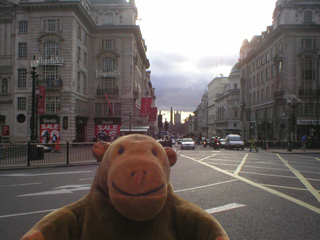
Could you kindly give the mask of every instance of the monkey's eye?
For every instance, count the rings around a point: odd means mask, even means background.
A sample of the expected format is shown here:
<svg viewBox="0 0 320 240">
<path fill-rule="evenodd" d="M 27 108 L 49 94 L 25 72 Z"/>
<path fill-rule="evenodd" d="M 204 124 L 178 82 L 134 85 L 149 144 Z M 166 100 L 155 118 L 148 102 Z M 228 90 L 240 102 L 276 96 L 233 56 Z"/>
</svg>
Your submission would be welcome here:
<svg viewBox="0 0 320 240">
<path fill-rule="evenodd" d="M 121 147 L 118 151 L 118 152 L 120 155 L 124 153 L 124 151 L 125 151 L 123 147 Z"/>
<path fill-rule="evenodd" d="M 152 152 L 154 156 L 157 156 L 157 154 L 155 150 L 153 148 Z"/>
</svg>

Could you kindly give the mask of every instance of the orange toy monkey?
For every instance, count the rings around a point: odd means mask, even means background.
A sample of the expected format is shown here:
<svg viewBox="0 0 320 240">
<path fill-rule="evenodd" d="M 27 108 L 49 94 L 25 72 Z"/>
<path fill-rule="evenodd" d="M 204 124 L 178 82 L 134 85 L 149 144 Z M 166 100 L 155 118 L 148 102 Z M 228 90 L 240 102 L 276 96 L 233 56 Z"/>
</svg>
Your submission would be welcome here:
<svg viewBox="0 0 320 240">
<path fill-rule="evenodd" d="M 101 240 L 125 239 L 136 240 L 149 239 L 158 240 L 181 239 L 185 240 L 192 239 L 204 240 L 208 239 L 217 240 L 225 240 L 229 239 L 220 224 L 209 214 L 195 205 L 175 195 L 169 180 L 170 174 L 170 167 L 176 163 L 177 156 L 174 150 L 170 148 L 164 148 L 152 138 L 144 135 L 129 135 L 117 139 L 114 143 L 99 142 L 94 145 L 93 152 L 96 159 L 101 162 L 89 193 L 84 197 L 76 202 L 50 213 L 41 220 L 24 236 L 21 240 L 90 240 L 94 239 Z"/>
</svg>

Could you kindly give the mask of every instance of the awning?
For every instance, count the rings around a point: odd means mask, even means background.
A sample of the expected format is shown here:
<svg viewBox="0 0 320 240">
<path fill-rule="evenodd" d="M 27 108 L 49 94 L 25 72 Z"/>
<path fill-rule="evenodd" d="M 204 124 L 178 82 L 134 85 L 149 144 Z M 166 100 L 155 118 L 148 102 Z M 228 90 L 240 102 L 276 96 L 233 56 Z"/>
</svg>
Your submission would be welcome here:
<svg viewBox="0 0 320 240">
<path fill-rule="evenodd" d="M 147 132 L 149 130 L 149 126 L 135 126 L 130 128 L 128 127 L 122 127 L 120 128 L 120 132 L 131 132 L 129 131 L 134 132 Z"/>
</svg>

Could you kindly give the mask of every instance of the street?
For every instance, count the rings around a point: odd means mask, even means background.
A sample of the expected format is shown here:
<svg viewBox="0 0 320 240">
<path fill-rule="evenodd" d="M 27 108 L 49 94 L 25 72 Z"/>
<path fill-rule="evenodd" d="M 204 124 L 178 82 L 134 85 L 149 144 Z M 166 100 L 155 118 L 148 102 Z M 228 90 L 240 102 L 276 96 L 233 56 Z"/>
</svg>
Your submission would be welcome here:
<svg viewBox="0 0 320 240">
<path fill-rule="evenodd" d="M 238 150 L 213 150 L 208 147 L 197 146 L 196 150 L 180 150 L 178 146 L 174 146 L 178 155 L 178 161 L 171 171 L 171 179 L 175 192 L 180 196 L 196 204 L 214 216 L 225 229 L 231 239 L 319 239 L 320 230 L 320 154 L 278 154 L 265 151 L 253 152 Z M 0 213 L 0 233 L 1 239 L 14 240 L 18 239 L 42 217 L 51 211 L 76 200 L 85 195 L 89 190 L 98 165 L 10 170 L 0 170 L 0 194 L 1 198 Z"/>
</svg>

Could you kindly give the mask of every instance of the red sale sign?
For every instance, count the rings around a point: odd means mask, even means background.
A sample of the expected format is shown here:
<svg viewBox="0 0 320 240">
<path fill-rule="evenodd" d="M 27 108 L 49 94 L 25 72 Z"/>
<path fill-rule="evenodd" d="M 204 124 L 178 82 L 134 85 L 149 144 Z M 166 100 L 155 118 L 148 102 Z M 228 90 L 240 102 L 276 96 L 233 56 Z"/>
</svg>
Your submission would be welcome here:
<svg viewBox="0 0 320 240">
<path fill-rule="evenodd" d="M 60 124 L 41 124 L 40 127 L 40 142 L 43 143 L 49 143 L 56 142 L 53 140 L 58 139 L 55 141 L 60 141 Z"/>
<path fill-rule="evenodd" d="M 99 125 L 95 125 L 95 135 L 98 140 L 108 141 L 112 141 L 113 140 L 118 136 L 120 136 L 120 129 L 121 125 L 109 124 L 97 124 Z"/>
</svg>

